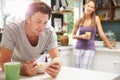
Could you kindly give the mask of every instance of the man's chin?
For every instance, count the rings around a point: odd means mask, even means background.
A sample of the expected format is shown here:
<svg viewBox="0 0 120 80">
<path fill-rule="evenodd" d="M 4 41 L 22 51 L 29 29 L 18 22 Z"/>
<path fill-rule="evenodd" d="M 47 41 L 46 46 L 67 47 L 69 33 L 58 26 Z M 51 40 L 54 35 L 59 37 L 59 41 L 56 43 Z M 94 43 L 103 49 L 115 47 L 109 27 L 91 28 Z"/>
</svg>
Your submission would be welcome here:
<svg viewBox="0 0 120 80">
<path fill-rule="evenodd" d="M 36 36 L 40 36 L 41 35 L 41 31 L 40 33 L 37 33 Z"/>
</svg>

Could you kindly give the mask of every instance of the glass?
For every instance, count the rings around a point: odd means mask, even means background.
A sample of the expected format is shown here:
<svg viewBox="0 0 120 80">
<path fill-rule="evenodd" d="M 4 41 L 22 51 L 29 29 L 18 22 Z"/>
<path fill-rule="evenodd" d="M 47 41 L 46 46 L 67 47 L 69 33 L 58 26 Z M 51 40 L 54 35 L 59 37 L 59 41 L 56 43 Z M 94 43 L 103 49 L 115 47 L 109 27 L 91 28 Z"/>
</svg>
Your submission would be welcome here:
<svg viewBox="0 0 120 80">
<path fill-rule="evenodd" d="M 20 62 L 8 62 L 4 64 L 5 77 L 6 79 L 4 80 L 19 80 L 20 72 Z"/>
<path fill-rule="evenodd" d="M 85 34 L 87 39 L 89 40 L 91 37 L 91 32 L 86 32 Z"/>
</svg>

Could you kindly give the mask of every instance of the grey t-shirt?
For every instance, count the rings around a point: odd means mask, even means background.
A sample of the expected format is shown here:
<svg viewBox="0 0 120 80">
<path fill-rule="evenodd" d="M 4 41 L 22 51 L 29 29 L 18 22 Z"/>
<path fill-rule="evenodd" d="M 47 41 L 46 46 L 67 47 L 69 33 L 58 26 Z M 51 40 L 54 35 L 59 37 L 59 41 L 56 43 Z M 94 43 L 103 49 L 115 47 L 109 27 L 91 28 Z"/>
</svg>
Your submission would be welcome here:
<svg viewBox="0 0 120 80">
<path fill-rule="evenodd" d="M 0 46 L 6 48 L 13 50 L 14 50 L 12 58 L 12 60 L 17 61 L 24 62 L 28 60 L 35 59 L 41 56 L 42 53 L 44 53 L 44 51 L 52 49 L 58 47 L 57 42 L 57 37 L 55 32 L 53 28 L 54 27 L 50 27 L 46 26 L 46 27 L 39 37 L 38 43 L 37 46 L 33 47 L 29 42 L 26 35 L 25 30 L 25 21 L 23 21 L 19 23 L 18 22 L 16 23 L 10 23 L 5 27 L 3 32 L 2 39 Z"/>
</svg>

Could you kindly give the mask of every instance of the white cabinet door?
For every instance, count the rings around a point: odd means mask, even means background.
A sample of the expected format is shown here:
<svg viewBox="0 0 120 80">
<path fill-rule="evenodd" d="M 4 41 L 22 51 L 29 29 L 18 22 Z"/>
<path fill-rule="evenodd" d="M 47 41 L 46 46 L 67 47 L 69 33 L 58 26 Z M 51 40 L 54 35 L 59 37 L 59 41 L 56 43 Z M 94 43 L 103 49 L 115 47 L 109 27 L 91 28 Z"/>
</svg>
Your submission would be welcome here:
<svg viewBox="0 0 120 80">
<path fill-rule="evenodd" d="M 61 54 L 63 61 L 63 66 L 67 66 L 72 67 L 73 61 L 72 63 L 73 59 L 72 61 L 72 55 L 73 51 L 72 53 L 73 50 L 69 48 L 67 49 L 59 49 L 59 53 Z"/>
<path fill-rule="evenodd" d="M 95 57 L 93 63 L 92 69 L 95 70 L 109 72 L 116 73 L 120 73 L 120 52 L 116 52 L 106 51 L 97 51 L 95 55 Z"/>
</svg>

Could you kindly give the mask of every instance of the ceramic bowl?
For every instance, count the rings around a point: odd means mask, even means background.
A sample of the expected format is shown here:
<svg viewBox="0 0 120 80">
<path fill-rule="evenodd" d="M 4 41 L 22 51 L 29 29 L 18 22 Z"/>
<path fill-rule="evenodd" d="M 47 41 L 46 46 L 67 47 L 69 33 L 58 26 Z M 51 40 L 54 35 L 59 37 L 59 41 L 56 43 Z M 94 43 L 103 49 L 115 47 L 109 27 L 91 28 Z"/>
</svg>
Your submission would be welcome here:
<svg viewBox="0 0 120 80">
<path fill-rule="evenodd" d="M 38 64 L 38 73 L 45 73 L 45 69 L 47 65 L 48 67 L 48 63 L 44 62 L 42 62 Z"/>
</svg>

